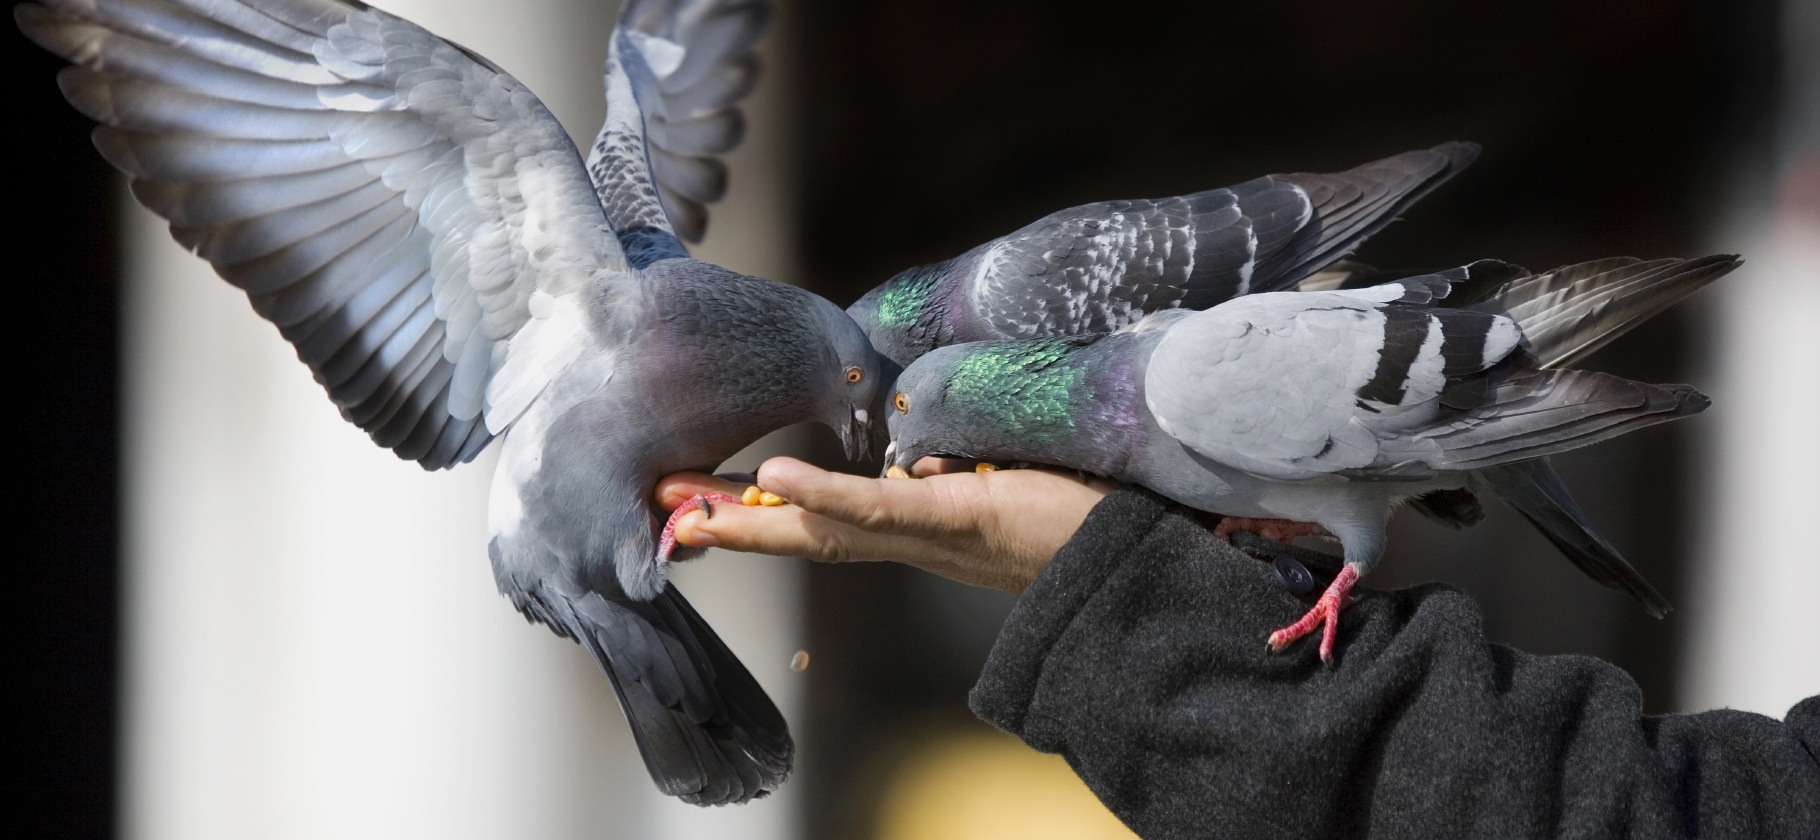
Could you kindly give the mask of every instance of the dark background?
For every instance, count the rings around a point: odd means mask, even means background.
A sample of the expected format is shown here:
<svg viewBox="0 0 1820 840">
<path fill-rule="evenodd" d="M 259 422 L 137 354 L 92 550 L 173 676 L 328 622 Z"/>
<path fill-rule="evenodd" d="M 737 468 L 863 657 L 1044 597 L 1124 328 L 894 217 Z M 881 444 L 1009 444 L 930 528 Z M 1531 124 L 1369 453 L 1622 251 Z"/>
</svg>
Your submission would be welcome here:
<svg viewBox="0 0 1820 840">
<path fill-rule="evenodd" d="M 53 78 L 64 63 L 38 49 L 9 25 L 5 34 L 5 77 L 13 81 L 8 96 L 5 281 L 9 311 L 8 419 L 18 456 L 6 532 L 17 540 L 8 557 L 4 597 L 7 713 L 4 748 L 14 805 L 0 820 L 15 837 L 100 838 L 113 834 L 117 650 L 117 311 L 113 173 L 86 140 L 92 124 L 64 103 Z"/>
<path fill-rule="evenodd" d="M 1760 0 L 1548 0 L 1519 4 L 1424 1 L 1275 3 L 869 2 L 802 0 L 791 15 L 799 171 L 804 283 L 843 304 L 902 268 L 945 258 L 1065 206 L 1103 199 L 1173 195 L 1287 171 L 1328 171 L 1456 138 L 1483 143 L 1482 158 L 1356 255 L 1380 267 L 1442 267 L 1493 256 L 1540 268 L 1614 255 L 1694 256 L 1711 226 L 1724 172 L 1761 150 L 1776 61 L 1774 5 Z M 6 750 L 22 809 L 5 822 L 22 836 L 107 837 L 113 830 L 117 650 L 117 342 L 112 175 L 85 143 L 89 124 L 63 104 L 51 79 L 61 64 L 9 31 L 11 207 L 8 230 L 12 408 L 23 458 L 8 531 L 21 536 L 6 594 L 10 689 L 25 710 L 8 716 Z M 811 838 L 860 835 L 885 766 L 917 733 L 969 724 L 963 701 L 1010 599 L 891 566 L 813 567 L 810 573 L 810 714 L 802 727 Z M 1497 509 L 1490 523 L 1459 535 L 1401 517 L 1374 587 L 1441 578 L 1467 588 L 1483 602 L 1488 634 L 1530 651 L 1601 655 L 1637 676 L 1649 711 L 1673 711 L 1679 623 L 1649 620 L 1634 604 L 1585 580 L 1514 516 Z M 1650 429 L 1557 463 L 1591 518 L 1672 601 L 1685 600 L 1688 440 L 1693 422 Z M 1682 381 L 1700 350 L 1694 299 L 1590 360 L 1585 366 L 1652 381 Z"/>
</svg>

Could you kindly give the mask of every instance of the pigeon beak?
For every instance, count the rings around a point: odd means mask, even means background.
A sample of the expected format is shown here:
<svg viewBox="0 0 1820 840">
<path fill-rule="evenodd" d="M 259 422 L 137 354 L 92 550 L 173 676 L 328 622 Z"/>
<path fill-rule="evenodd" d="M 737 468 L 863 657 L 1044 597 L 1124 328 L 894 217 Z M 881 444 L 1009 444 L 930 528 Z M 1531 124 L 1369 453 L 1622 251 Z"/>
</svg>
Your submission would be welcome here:
<svg viewBox="0 0 1820 840">
<path fill-rule="evenodd" d="M 893 438 L 885 450 L 883 471 L 881 473 L 881 477 L 887 477 L 889 472 L 895 465 L 893 460 L 897 449 L 897 442 Z"/>
<path fill-rule="evenodd" d="M 851 409 L 849 425 L 840 434 L 845 454 L 850 461 L 863 461 L 871 449 L 871 432 L 867 410 L 855 407 Z"/>
</svg>

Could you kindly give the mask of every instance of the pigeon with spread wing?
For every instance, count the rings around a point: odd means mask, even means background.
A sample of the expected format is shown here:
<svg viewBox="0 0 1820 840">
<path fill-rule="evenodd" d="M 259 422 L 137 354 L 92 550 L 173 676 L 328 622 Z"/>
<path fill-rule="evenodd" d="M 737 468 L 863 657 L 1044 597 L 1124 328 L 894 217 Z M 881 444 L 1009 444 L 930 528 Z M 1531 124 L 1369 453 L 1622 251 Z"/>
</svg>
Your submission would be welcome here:
<svg viewBox="0 0 1820 840">
<path fill-rule="evenodd" d="M 831 425 L 856 455 L 866 449 L 881 361 L 848 315 L 816 295 L 690 259 L 679 240 L 699 238 L 726 174 L 716 156 L 739 141 L 737 101 L 750 87 L 756 67 L 750 48 L 766 21 L 767 5 L 749 0 L 631 0 L 622 11 L 605 69 L 608 118 L 586 161 L 545 106 L 515 78 L 475 53 L 358 0 L 47 0 L 15 8 L 25 34 L 74 64 L 57 77 L 69 102 L 99 123 L 94 145 L 130 178 L 134 197 L 171 223 L 171 234 L 247 294 L 254 310 L 278 328 L 348 420 L 401 457 L 435 470 L 471 461 L 495 436 L 504 438 L 489 503 L 490 553 L 499 589 L 528 617 L 584 645 L 611 681 L 653 778 L 664 792 L 704 805 L 747 801 L 775 789 L 788 773 L 794 750 L 784 719 L 755 681 L 669 581 L 651 489 L 663 473 L 710 468 L 771 430 L 810 419 Z"/>
</svg>

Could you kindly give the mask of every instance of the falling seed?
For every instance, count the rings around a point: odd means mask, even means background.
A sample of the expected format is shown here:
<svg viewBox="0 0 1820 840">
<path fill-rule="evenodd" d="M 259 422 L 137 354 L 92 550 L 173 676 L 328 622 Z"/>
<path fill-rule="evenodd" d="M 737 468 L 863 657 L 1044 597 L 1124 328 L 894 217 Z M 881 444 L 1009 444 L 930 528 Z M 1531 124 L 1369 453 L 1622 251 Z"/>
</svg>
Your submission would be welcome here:
<svg viewBox="0 0 1820 840">
<path fill-rule="evenodd" d="M 741 503 L 746 506 L 752 506 L 760 504 L 762 496 L 760 488 L 756 486 L 748 486 L 743 493 L 741 499 Z"/>
<path fill-rule="evenodd" d="M 787 503 L 785 499 L 773 493 L 767 492 L 763 492 L 759 498 L 759 504 L 766 506 L 779 506 Z"/>
<path fill-rule="evenodd" d="M 985 473 L 999 470 L 997 466 L 987 462 L 978 462 L 973 470 L 977 473 Z"/>
<path fill-rule="evenodd" d="M 806 651 L 800 650 L 795 653 L 790 662 L 790 667 L 792 671 L 801 672 L 806 670 L 809 665 L 810 659 L 810 654 Z"/>
</svg>

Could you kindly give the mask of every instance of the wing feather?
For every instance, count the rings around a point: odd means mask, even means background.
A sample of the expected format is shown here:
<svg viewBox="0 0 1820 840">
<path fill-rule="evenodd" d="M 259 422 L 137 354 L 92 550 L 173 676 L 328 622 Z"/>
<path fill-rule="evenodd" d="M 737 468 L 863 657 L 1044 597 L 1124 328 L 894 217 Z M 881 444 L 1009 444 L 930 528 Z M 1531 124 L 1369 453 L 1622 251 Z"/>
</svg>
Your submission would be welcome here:
<svg viewBox="0 0 1820 840">
<path fill-rule="evenodd" d="M 610 223 L 635 267 L 686 254 L 681 242 L 699 242 L 709 221 L 705 205 L 719 200 L 725 190 L 726 168 L 716 156 L 734 149 L 743 137 L 744 119 L 736 104 L 753 88 L 759 64 L 751 48 L 769 20 L 769 4 L 760 0 L 631 0 L 622 8 L 606 64 L 605 83 L 609 114 L 588 154 L 588 168 Z"/>
<path fill-rule="evenodd" d="M 1433 149 L 1409 152 L 1339 173 L 1272 175 L 1229 187 L 1163 199 L 1102 202 L 1062 210 L 950 261 L 954 275 L 966 278 L 965 298 L 994 334 L 957 336 L 956 341 L 1097 333 L 1121 328 L 1152 312 L 1170 308 L 1204 309 L 1243 295 L 1284 290 L 1347 253 L 1477 157 L 1476 145 L 1449 142 Z"/>
<path fill-rule="evenodd" d="M 521 84 L 487 61 L 398 17 L 355 3 L 332 0 L 49 0 L 16 8 L 16 20 L 30 38 L 76 65 L 58 74 L 66 99 L 99 124 L 94 141 L 104 156 L 131 177 L 135 197 L 171 222 L 173 236 L 247 293 L 256 312 L 276 324 L 348 419 L 403 456 L 437 469 L 472 457 L 534 399 L 552 375 L 579 352 L 572 311 L 594 285 L 625 277 L 626 266 L 580 158 L 553 117 Z M 663 127 L 675 144 L 693 152 L 735 142 L 737 118 L 711 111 Z M 713 173 L 693 172 L 686 193 L 699 199 L 713 194 Z M 564 330 L 525 330 L 526 325 L 552 317 L 571 324 Z"/>
</svg>

